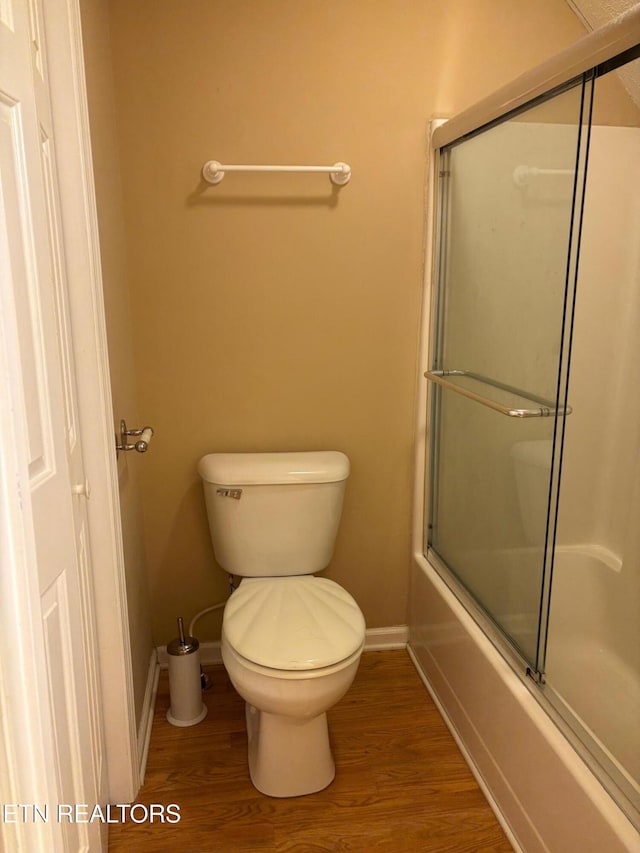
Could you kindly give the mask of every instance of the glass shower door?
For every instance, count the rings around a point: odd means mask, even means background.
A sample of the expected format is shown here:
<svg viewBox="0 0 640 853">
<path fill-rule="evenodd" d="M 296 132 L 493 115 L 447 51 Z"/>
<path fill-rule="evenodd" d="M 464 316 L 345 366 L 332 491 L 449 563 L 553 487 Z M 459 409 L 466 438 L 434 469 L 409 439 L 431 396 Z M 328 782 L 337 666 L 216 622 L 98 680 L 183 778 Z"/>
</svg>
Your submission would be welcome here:
<svg viewBox="0 0 640 853">
<path fill-rule="evenodd" d="M 426 549 L 430 557 L 450 570 L 536 672 L 543 667 L 547 591 L 551 575 L 560 442 L 564 419 L 571 413 L 565 397 L 578 244 L 578 232 L 586 159 L 591 83 L 582 80 L 563 91 L 441 151 L 437 285 L 435 295 L 431 366 L 429 371 L 431 448 Z"/>
</svg>

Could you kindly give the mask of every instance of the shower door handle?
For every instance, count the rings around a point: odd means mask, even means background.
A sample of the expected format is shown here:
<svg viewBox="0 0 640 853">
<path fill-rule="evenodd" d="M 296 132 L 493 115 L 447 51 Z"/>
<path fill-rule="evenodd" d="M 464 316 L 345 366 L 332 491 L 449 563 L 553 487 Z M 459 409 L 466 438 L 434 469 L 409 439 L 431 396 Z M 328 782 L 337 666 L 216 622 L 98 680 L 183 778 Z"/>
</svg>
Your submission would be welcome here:
<svg viewBox="0 0 640 853">
<path fill-rule="evenodd" d="M 539 398 L 515 388 L 466 370 L 450 370 L 446 371 L 427 371 L 423 374 L 428 380 L 445 388 L 468 398 L 509 417 L 520 418 L 531 418 L 552 417 L 557 414 L 563 416 L 571 414 L 572 410 L 570 406 L 556 408 L 553 402 Z M 503 405 L 489 398 L 454 383 L 443 377 L 450 376 L 463 376 L 513 394 L 541 405 L 534 408 L 514 408 Z"/>
</svg>

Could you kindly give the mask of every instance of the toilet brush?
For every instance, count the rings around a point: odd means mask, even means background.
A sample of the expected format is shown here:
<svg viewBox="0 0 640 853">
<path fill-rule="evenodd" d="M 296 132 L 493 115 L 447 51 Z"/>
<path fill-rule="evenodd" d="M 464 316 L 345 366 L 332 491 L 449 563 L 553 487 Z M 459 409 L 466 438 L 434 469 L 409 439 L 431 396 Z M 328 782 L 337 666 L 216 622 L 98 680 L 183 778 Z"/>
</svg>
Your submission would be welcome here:
<svg viewBox="0 0 640 853">
<path fill-rule="evenodd" d="M 202 688 L 198 641 L 195 637 L 185 636 L 183 618 L 177 619 L 179 636 L 167 645 L 169 670 L 170 707 L 166 714 L 168 722 L 175 726 L 186 727 L 199 723 L 207 715 L 207 708 L 202 699 Z"/>
</svg>

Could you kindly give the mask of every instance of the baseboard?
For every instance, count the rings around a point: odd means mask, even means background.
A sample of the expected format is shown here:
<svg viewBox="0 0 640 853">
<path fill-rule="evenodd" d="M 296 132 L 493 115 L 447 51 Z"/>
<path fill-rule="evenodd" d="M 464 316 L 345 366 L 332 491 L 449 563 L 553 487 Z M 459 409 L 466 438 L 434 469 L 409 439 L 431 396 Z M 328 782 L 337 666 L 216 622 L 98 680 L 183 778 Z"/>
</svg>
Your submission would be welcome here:
<svg viewBox="0 0 640 853">
<path fill-rule="evenodd" d="M 364 651 L 403 649 L 407 647 L 409 633 L 406 625 L 393 626 L 366 630 Z"/>
<path fill-rule="evenodd" d="M 366 630 L 364 651 L 401 649 L 407 647 L 408 637 L 408 626 L 402 625 Z M 220 641 L 200 643 L 200 663 L 204 666 L 222 664 L 221 649 Z M 156 651 L 159 666 L 165 670 L 168 666 L 168 657 L 165 646 L 159 646 Z"/>
<path fill-rule="evenodd" d="M 144 782 L 153 719 L 157 692 L 160 668 L 157 650 L 154 648 L 151 654 L 142 711 L 137 740 L 139 773 L 140 785 Z"/>
<path fill-rule="evenodd" d="M 220 665 L 223 663 L 221 653 L 221 645 L 220 641 L 200 643 L 200 660 L 202 665 Z"/>
</svg>

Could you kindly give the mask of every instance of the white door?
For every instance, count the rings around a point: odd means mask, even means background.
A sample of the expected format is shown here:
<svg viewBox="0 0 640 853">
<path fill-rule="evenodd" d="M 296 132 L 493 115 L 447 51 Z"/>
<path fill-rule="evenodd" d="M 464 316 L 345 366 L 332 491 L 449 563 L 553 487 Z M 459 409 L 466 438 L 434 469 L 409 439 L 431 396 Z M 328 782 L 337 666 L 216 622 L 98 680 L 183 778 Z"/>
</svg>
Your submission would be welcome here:
<svg viewBox="0 0 640 853">
<path fill-rule="evenodd" d="M 91 487 L 85 479 L 78 423 L 76 386 L 57 183 L 42 3 L 37 0 L 0 0 L 0 265 L 2 296 L 4 360 L 12 373 L 3 401 L 11 406 L 13 448 L 5 447 L 5 478 L 14 464 L 23 526 L 24 546 L 2 570 L 14 571 L 19 557 L 28 576 L 25 591 L 36 594 L 29 617 L 36 633 L 33 650 L 40 657 L 33 672 L 22 673 L 32 690 L 25 693 L 29 705 L 36 705 L 40 734 L 32 748 L 47 780 L 40 780 L 39 797 L 46 791 L 47 802 L 35 801 L 35 792 L 17 789 L 21 802 L 39 807 L 40 812 L 9 812 L 21 827 L 12 831 L 45 833 L 53 850 L 98 850 L 106 847 L 106 827 L 100 820 L 88 821 L 84 808 L 78 813 L 64 807 L 105 804 L 106 780 L 98 673 L 96 630 L 86 505 Z M 4 693 L 13 686 L 3 681 Z"/>
</svg>

